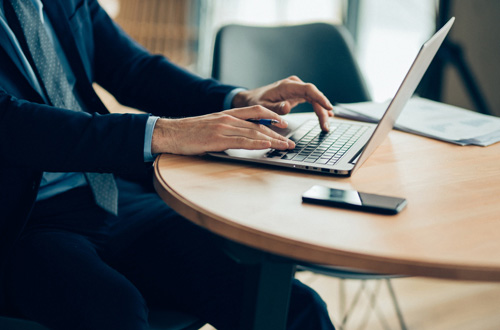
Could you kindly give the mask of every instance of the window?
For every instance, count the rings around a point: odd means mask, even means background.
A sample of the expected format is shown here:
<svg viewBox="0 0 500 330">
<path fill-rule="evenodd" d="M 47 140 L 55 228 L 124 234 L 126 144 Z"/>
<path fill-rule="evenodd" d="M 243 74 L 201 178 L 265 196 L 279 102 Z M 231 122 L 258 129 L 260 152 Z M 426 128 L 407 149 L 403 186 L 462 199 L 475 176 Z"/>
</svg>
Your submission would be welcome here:
<svg viewBox="0 0 500 330">
<path fill-rule="evenodd" d="M 257 0 L 99 0 L 103 5 L 132 36 L 151 51 L 165 54 L 173 61 L 206 77 L 211 75 L 211 56 L 216 32 L 223 25 L 233 23 L 255 25 L 270 25 L 293 24 L 320 21 L 336 24 L 343 24 L 349 4 L 359 3 L 356 54 L 374 101 L 383 101 L 392 97 L 409 67 L 420 46 L 434 31 L 437 0 Z"/>
<path fill-rule="evenodd" d="M 436 0 L 362 0 L 359 7 L 357 44 L 356 51 L 359 63 L 374 101 L 384 101 L 394 95 L 420 46 L 435 30 L 435 22 Z M 199 73 L 207 77 L 210 73 L 211 55 L 214 36 L 220 26 L 232 23 L 262 25 L 297 24 L 315 21 L 322 21 L 334 24 L 342 24 L 349 1 L 345 0 L 251 0 L 201 0 L 202 6 L 200 32 L 200 55 L 198 65 Z"/>
<path fill-rule="evenodd" d="M 410 66 L 420 47 L 432 34 L 435 28 L 435 0 L 363 0 L 361 4 L 359 16 L 359 34 L 357 42 L 357 50 L 358 60 L 374 100 L 381 101 L 392 98 Z"/>
</svg>

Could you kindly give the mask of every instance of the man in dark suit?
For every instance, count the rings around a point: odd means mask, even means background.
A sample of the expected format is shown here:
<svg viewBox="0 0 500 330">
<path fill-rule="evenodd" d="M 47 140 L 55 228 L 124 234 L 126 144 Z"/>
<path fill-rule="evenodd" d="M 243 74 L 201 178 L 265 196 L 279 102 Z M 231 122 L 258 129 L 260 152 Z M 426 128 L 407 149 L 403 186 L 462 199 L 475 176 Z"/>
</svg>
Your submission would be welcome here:
<svg viewBox="0 0 500 330">
<path fill-rule="evenodd" d="M 146 329 L 148 306 L 172 307 L 197 315 L 219 329 L 238 329 L 244 269 L 219 251 L 211 234 L 191 224 L 173 211 L 155 194 L 151 184 L 151 162 L 158 153 L 196 154 L 233 148 L 292 148 L 293 143 L 261 125 L 250 123 L 246 119 L 265 118 L 277 119 L 281 127 L 287 126 L 277 114 L 285 114 L 298 103 L 306 101 L 312 103 L 322 125 L 327 130 L 327 118 L 332 115 L 330 102 L 313 86 L 294 77 L 254 90 L 244 90 L 192 75 L 160 56 L 151 55 L 129 38 L 108 16 L 95 0 L 0 0 L 0 312 L 35 320 L 54 329 Z M 324 304 L 311 289 L 297 281 L 293 284 L 288 325 L 290 329 L 332 329 Z M 109 114 L 91 87 L 95 81 L 108 90 L 122 103 L 155 114 Z"/>
</svg>

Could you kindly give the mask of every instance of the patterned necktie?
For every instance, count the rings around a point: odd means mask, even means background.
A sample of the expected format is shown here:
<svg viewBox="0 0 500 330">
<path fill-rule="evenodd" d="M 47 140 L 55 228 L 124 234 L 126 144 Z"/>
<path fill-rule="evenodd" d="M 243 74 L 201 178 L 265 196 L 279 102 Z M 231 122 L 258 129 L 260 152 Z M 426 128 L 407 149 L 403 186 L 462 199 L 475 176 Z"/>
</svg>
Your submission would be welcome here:
<svg viewBox="0 0 500 330">
<path fill-rule="evenodd" d="M 46 95 L 52 104 L 57 107 L 78 111 L 83 111 L 73 92 L 53 44 L 43 24 L 40 19 L 40 14 L 31 0 L 9 0 L 17 18 L 25 38 L 26 44 L 42 84 L 45 89 Z M 93 193 L 96 203 L 105 210 L 116 215 L 118 211 L 118 191 L 113 174 L 105 173 L 84 173 Z"/>
</svg>

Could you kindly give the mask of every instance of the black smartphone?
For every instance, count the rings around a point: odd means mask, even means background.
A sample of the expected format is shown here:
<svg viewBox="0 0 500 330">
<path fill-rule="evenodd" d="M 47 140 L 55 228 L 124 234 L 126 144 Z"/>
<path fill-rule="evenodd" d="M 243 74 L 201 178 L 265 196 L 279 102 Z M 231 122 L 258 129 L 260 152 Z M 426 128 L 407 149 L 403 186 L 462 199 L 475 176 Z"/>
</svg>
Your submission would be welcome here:
<svg viewBox="0 0 500 330">
<path fill-rule="evenodd" d="M 394 197 L 360 192 L 353 190 L 346 190 L 336 189 L 318 185 L 315 185 L 305 192 L 302 197 L 303 202 L 358 210 L 362 211 L 393 215 L 398 213 L 406 206 L 407 202 L 405 198 Z"/>
</svg>

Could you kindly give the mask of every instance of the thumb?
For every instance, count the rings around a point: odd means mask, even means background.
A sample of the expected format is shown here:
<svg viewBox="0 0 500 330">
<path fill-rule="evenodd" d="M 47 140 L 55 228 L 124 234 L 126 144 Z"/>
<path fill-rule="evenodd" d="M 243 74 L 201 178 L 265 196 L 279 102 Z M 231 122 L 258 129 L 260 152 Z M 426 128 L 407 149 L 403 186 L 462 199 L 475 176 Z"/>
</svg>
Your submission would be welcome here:
<svg viewBox="0 0 500 330">
<path fill-rule="evenodd" d="M 296 106 L 301 103 L 305 103 L 305 100 L 301 99 L 290 99 L 292 100 L 288 100 L 279 102 L 274 102 L 266 104 L 266 107 L 271 110 L 277 113 L 277 114 L 284 115 L 290 113 L 291 110 Z"/>
<path fill-rule="evenodd" d="M 264 105 L 267 108 L 280 115 L 283 115 L 289 113 L 292 107 L 292 105 L 287 101 L 284 101 L 280 102 L 270 102 Z"/>
</svg>

